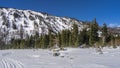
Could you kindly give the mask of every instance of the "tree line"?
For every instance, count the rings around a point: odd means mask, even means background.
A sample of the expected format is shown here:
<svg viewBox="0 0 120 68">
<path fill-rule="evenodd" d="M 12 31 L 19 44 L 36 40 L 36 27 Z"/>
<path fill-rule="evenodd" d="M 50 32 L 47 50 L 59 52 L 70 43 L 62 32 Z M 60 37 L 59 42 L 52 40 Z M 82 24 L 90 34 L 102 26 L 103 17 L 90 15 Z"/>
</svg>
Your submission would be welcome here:
<svg viewBox="0 0 120 68">
<path fill-rule="evenodd" d="M 21 39 L 11 39 L 11 43 L 9 44 L 7 44 L 1 45 L 1 49 L 10 48 L 20 49 L 29 48 L 50 48 L 54 46 L 56 44 L 60 47 L 77 47 L 85 45 L 84 47 L 94 47 L 98 46 L 97 47 L 101 46 L 102 47 L 107 46 L 111 46 L 115 47 L 119 45 L 120 44 L 119 40 L 120 42 L 120 36 L 118 35 L 119 36 L 114 36 L 114 34 L 108 32 L 108 29 L 106 24 L 104 23 L 102 27 L 99 26 L 96 20 L 95 18 L 94 20 L 89 23 L 89 28 L 83 28 L 83 30 L 79 31 L 78 25 L 74 23 L 72 26 L 72 29 L 66 29 L 61 31 L 57 33 L 54 33 L 51 31 L 50 30 L 48 34 L 43 34 L 39 35 L 36 31 L 36 35 L 32 36 L 32 35 L 27 37 L 26 39 L 23 39 L 22 33 L 22 29 L 21 32 Z M 98 30 L 99 31 L 103 32 L 102 33 L 100 37 L 99 36 Z"/>
</svg>

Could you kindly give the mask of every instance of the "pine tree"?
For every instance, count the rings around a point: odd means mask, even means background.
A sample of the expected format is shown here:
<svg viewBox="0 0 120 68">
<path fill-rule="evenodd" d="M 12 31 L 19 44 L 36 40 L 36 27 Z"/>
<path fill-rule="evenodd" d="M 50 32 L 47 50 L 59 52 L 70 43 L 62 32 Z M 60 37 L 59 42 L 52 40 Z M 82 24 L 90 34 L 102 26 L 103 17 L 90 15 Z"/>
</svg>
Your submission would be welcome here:
<svg viewBox="0 0 120 68">
<path fill-rule="evenodd" d="M 35 40 L 33 41 L 35 41 L 34 46 L 34 48 L 37 48 L 39 40 L 39 33 L 37 31 L 34 37 Z"/>
<path fill-rule="evenodd" d="M 71 48 L 74 44 L 72 43 L 74 43 L 73 39 L 73 35 L 72 32 L 70 32 L 69 37 L 69 45 Z"/>
<path fill-rule="evenodd" d="M 92 45 L 97 42 L 99 41 L 98 35 L 97 31 L 98 33 L 98 25 L 96 21 L 96 19 L 94 19 L 91 24 L 90 27 L 89 36 L 90 34 L 89 43 L 91 45 Z"/>
<path fill-rule="evenodd" d="M 66 30 L 66 46 L 71 46 L 69 45 L 70 39 L 69 41 L 70 37 L 70 30 Z"/>
<path fill-rule="evenodd" d="M 40 37 L 36 39 L 35 42 L 35 48 L 40 48 Z"/>
<path fill-rule="evenodd" d="M 31 34 L 29 42 L 29 46 L 30 48 L 34 48 L 35 41 L 33 36 Z"/>
<path fill-rule="evenodd" d="M 87 31 L 85 30 L 87 29 L 83 29 L 80 33 L 79 36 L 79 40 L 80 44 L 88 44 L 89 42 L 89 36 Z"/>
<path fill-rule="evenodd" d="M 41 48 L 42 48 L 43 40 L 42 42 L 43 36 L 42 34 L 39 39 L 39 41 L 38 45 L 39 43 L 38 47 Z"/>
<path fill-rule="evenodd" d="M 58 44 L 60 48 L 61 46 L 61 33 L 59 31 L 57 35 L 58 40 Z"/>
<path fill-rule="evenodd" d="M 50 30 L 49 32 L 49 48 L 53 46 L 53 36 Z"/>
<path fill-rule="evenodd" d="M 66 46 L 66 35 L 65 30 L 62 30 L 61 37 L 61 46 L 64 47 Z"/>
<path fill-rule="evenodd" d="M 20 49 L 24 49 L 25 47 L 25 41 L 23 40 L 21 40 L 20 45 Z"/>
<path fill-rule="evenodd" d="M 102 29 L 102 36 L 103 44 L 104 46 L 107 41 L 108 35 L 107 29 L 107 26 L 104 22 Z"/>
<path fill-rule="evenodd" d="M 107 26 L 104 22 L 102 29 L 102 34 L 103 36 L 107 36 L 108 34 L 107 30 Z"/>
<path fill-rule="evenodd" d="M 44 48 L 48 48 L 49 44 L 49 37 L 50 36 L 46 35 L 44 37 Z"/>
<path fill-rule="evenodd" d="M 77 24 L 73 24 L 73 31 L 72 29 L 73 35 L 73 39 L 74 45 L 76 48 L 79 44 L 78 39 L 78 28 Z"/>
</svg>

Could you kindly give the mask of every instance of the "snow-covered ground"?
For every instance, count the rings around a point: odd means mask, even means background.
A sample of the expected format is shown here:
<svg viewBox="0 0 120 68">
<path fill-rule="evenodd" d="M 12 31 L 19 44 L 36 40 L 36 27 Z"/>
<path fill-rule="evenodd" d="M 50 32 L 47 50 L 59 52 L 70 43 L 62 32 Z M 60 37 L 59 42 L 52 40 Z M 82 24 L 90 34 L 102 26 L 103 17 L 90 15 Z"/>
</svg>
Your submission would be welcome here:
<svg viewBox="0 0 120 68">
<path fill-rule="evenodd" d="M 15 50 L 9 49 L 11 50 L 0 50 L 0 68 L 120 68 L 120 48 L 115 49 L 111 48 L 103 48 L 103 54 L 98 54 L 94 48 L 91 48 L 87 49 L 89 48 L 84 49 L 78 48 L 67 48 L 67 50 L 65 51 L 60 51 L 61 55 L 56 57 L 52 55 L 52 52 L 46 49 L 27 49 Z"/>
</svg>

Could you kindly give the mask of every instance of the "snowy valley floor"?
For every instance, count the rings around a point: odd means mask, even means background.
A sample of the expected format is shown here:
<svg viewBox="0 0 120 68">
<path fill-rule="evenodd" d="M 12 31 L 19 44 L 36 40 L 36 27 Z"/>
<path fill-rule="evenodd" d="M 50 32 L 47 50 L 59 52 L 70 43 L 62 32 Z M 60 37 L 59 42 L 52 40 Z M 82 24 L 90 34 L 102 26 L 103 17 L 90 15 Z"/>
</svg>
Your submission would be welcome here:
<svg viewBox="0 0 120 68">
<path fill-rule="evenodd" d="M 52 56 L 52 52 L 46 49 L 47 50 L 39 49 L 25 49 L 17 50 L 18 49 L 13 50 L 15 49 L 11 50 L 13 49 L 7 50 L 0 50 L 0 68 L 120 68 L 120 48 L 115 49 L 111 48 L 103 48 L 103 54 L 100 54 L 96 53 L 95 49 L 93 48 L 91 48 L 87 49 L 89 48 L 84 49 L 78 48 L 67 48 L 67 51 L 61 51 L 61 55 L 57 57 Z"/>
</svg>

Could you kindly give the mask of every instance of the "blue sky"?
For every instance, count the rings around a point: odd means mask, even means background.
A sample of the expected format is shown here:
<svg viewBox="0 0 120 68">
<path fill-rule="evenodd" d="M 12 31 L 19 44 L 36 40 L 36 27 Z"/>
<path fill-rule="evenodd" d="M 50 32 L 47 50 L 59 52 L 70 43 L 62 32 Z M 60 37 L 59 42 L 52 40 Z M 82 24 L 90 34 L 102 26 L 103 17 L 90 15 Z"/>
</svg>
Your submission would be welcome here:
<svg viewBox="0 0 120 68">
<path fill-rule="evenodd" d="M 90 21 L 94 19 L 95 18 L 96 18 L 100 26 L 101 25 L 104 23 L 106 23 L 110 26 L 120 26 L 120 0 L 0 0 L 0 6 L 3 7 L 7 7 L 21 9 L 28 9 L 38 11 L 47 12 L 47 13 L 59 16 L 66 16 L 74 18 L 85 21 Z"/>
</svg>

